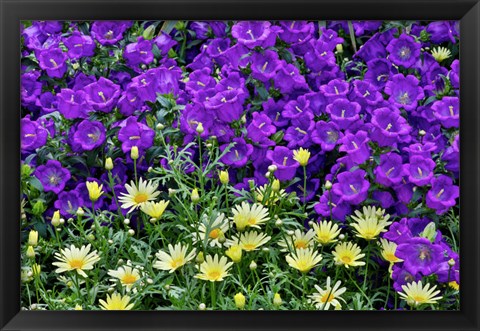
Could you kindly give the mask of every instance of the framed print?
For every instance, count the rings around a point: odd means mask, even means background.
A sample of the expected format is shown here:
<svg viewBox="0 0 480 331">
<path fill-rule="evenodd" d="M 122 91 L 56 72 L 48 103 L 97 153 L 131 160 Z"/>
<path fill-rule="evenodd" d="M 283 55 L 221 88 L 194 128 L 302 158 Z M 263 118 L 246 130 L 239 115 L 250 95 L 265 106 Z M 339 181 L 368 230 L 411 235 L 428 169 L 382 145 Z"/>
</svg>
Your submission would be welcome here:
<svg viewBox="0 0 480 331">
<path fill-rule="evenodd" d="M 174 329 L 325 329 L 478 330 L 479 228 L 478 224 L 479 158 L 479 4 L 475 1 L 380 2 L 308 1 L 228 1 L 221 3 L 206 1 L 86 1 L 3 1 L 2 5 L 1 153 L 1 330 L 108 329 L 139 330 Z"/>
</svg>

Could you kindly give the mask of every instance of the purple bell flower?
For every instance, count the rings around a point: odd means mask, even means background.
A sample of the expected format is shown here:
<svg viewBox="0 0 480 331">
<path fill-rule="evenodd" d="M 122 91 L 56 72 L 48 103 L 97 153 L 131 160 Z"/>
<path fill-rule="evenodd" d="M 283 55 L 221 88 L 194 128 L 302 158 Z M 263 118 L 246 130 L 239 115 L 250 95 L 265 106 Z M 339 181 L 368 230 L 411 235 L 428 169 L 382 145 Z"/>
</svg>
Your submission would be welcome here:
<svg viewBox="0 0 480 331">
<path fill-rule="evenodd" d="M 293 159 L 293 151 L 286 147 L 282 146 L 275 146 L 274 150 L 270 150 L 267 152 L 266 159 L 270 161 L 272 165 L 278 166 L 275 172 L 275 177 L 281 181 L 285 181 L 293 179 L 295 175 L 296 170 L 299 166 L 299 163 Z"/>
<path fill-rule="evenodd" d="M 355 102 L 351 102 L 346 99 L 336 99 L 326 107 L 326 112 L 330 114 L 332 121 L 336 123 L 340 129 L 344 130 L 349 128 L 353 123 L 357 122 L 360 118 L 359 114 L 362 106 Z"/>
<path fill-rule="evenodd" d="M 88 112 L 91 111 L 91 107 L 87 104 L 86 99 L 86 94 L 84 91 L 80 90 L 75 91 L 70 89 L 62 89 L 58 95 L 57 93 L 58 108 L 59 112 L 67 119 L 71 119 L 84 118 L 88 117 Z"/>
<path fill-rule="evenodd" d="M 284 136 L 284 140 L 288 142 L 287 148 L 292 149 L 298 147 L 309 148 L 312 143 L 310 139 L 311 134 L 315 126 L 315 122 L 313 120 L 313 115 L 308 112 L 304 112 L 302 116 L 291 120 L 291 125 L 286 131 Z"/>
<path fill-rule="evenodd" d="M 88 85 L 85 87 L 86 99 L 87 103 L 95 110 L 100 111 L 107 113 L 111 111 L 116 105 L 117 100 L 120 96 L 120 86 L 115 84 L 111 81 L 101 76 L 98 81 Z"/>
<path fill-rule="evenodd" d="M 389 101 L 394 105 L 399 108 L 403 108 L 408 111 L 414 110 L 418 106 L 418 101 L 424 98 L 424 93 L 422 87 L 419 86 L 419 82 L 417 78 L 413 75 L 403 76 L 403 74 L 397 74 L 389 81 L 388 81 L 385 87 L 385 92 L 390 96 Z"/>
<path fill-rule="evenodd" d="M 408 178 L 410 182 L 418 186 L 424 186 L 430 183 L 430 182 L 433 177 L 433 171 L 435 167 L 435 163 L 432 159 L 428 158 L 424 158 L 420 156 L 412 156 L 408 165 L 405 165 L 405 169 L 409 176 Z"/>
<path fill-rule="evenodd" d="M 432 187 L 427 193 L 426 198 L 426 205 L 430 208 L 435 209 L 437 214 L 441 215 L 445 213 L 452 207 L 456 205 L 456 200 L 459 196 L 459 187 L 453 184 L 453 182 L 451 178 L 444 175 L 441 175 L 437 177 L 432 179 L 431 183 Z"/>
<path fill-rule="evenodd" d="M 83 150 L 87 151 L 92 150 L 100 146 L 105 142 L 105 138 L 106 130 L 104 126 L 100 121 L 96 121 L 83 120 L 78 126 L 76 131 L 73 136 L 73 140 L 75 144 L 79 145 Z"/>
<path fill-rule="evenodd" d="M 68 50 L 67 54 L 70 59 L 80 59 L 78 58 L 93 56 L 96 46 L 94 40 L 90 36 L 84 35 L 77 31 L 74 31 L 71 36 L 65 39 L 64 43 Z"/>
<path fill-rule="evenodd" d="M 47 141 L 48 135 L 48 131 L 43 127 L 35 121 L 31 121 L 29 116 L 23 117 L 20 122 L 21 128 L 21 151 L 33 151 L 45 145 Z"/>
<path fill-rule="evenodd" d="M 143 37 L 139 37 L 137 42 L 126 45 L 123 54 L 123 56 L 127 62 L 128 65 L 133 67 L 137 66 L 141 64 L 149 64 L 153 61 L 154 57 L 152 50 L 153 41 L 148 40 L 144 40 Z"/>
<path fill-rule="evenodd" d="M 271 119 L 267 115 L 256 112 L 252 114 L 253 118 L 251 122 L 247 128 L 247 137 L 251 139 L 253 142 L 262 143 L 266 141 L 272 135 L 276 132 L 276 127 L 272 123 Z"/>
<path fill-rule="evenodd" d="M 123 38 L 123 33 L 133 24 L 128 21 L 95 21 L 92 25 L 91 31 L 91 35 L 101 44 L 107 46 L 115 44 Z"/>
<path fill-rule="evenodd" d="M 26 106 L 28 105 L 35 104 L 37 98 L 42 92 L 42 82 L 38 81 L 39 77 L 40 77 L 41 73 L 37 71 L 33 71 L 31 72 L 25 73 L 21 75 L 21 97 L 22 105 Z"/>
<path fill-rule="evenodd" d="M 434 115 L 442 125 L 443 127 L 448 128 L 459 128 L 459 101 L 458 97 L 450 97 L 446 96 L 439 100 L 434 102 L 432 106 L 433 113 Z"/>
<path fill-rule="evenodd" d="M 238 89 L 228 90 L 217 93 L 214 97 L 209 99 L 205 104 L 205 108 L 214 112 L 219 119 L 225 122 L 229 123 L 240 119 L 244 109 L 243 107 L 243 103 L 245 99 L 245 96 L 242 90 Z"/>
<path fill-rule="evenodd" d="M 390 53 L 389 58 L 394 64 L 408 68 L 414 65 L 420 55 L 421 44 L 416 42 L 414 38 L 406 34 L 401 34 L 398 39 L 392 39 L 386 48 L 389 53 Z"/>
<path fill-rule="evenodd" d="M 278 55 L 275 51 L 267 50 L 262 54 L 260 53 L 254 53 L 251 59 L 252 63 L 251 67 L 252 73 L 252 77 L 256 79 L 265 83 L 271 79 L 275 77 L 277 71 L 281 65 L 281 63 L 279 60 Z"/>
<path fill-rule="evenodd" d="M 408 142 L 411 138 L 409 135 L 411 128 L 405 118 L 402 117 L 398 112 L 386 107 L 375 109 L 371 122 L 373 126 L 371 137 L 371 139 L 379 144 L 379 146 L 396 146 L 397 142 Z"/>
<path fill-rule="evenodd" d="M 264 48 L 266 48 L 274 46 L 278 33 L 282 32 L 281 28 L 277 26 L 273 26 L 269 21 L 261 21 L 257 22 L 253 21 L 241 21 L 232 26 L 232 36 L 241 44 L 251 49 L 258 46 Z"/>
<path fill-rule="evenodd" d="M 375 178 L 376 182 L 384 186 L 389 187 L 400 184 L 405 173 L 404 168 L 402 164 L 402 157 L 395 153 L 391 152 L 380 155 L 380 163 L 374 170 Z"/>
<path fill-rule="evenodd" d="M 366 171 L 359 169 L 349 172 L 342 172 L 337 176 L 338 182 L 332 185 L 332 191 L 336 194 L 342 197 L 343 200 L 353 205 L 357 205 L 361 203 L 366 199 L 368 195 L 368 190 L 371 184 L 365 179 Z"/>
<path fill-rule="evenodd" d="M 41 51 L 38 56 L 39 65 L 42 69 L 46 71 L 49 77 L 56 78 L 62 78 L 65 73 L 67 69 L 66 61 L 67 57 L 65 53 L 59 48 L 52 48 L 46 49 Z"/>
<path fill-rule="evenodd" d="M 253 147 L 251 144 L 247 144 L 243 138 L 234 138 L 232 142 L 236 143 L 220 160 L 225 164 L 231 166 L 235 168 L 239 168 L 243 167 L 248 163 L 249 157 L 253 151 Z M 220 146 L 221 153 L 231 144 L 227 144 Z"/>
<path fill-rule="evenodd" d="M 346 152 L 349 158 L 357 165 L 363 164 L 370 156 L 370 149 L 368 145 L 369 140 L 367 132 L 361 130 L 354 134 L 348 132 L 339 140 L 340 146 L 339 151 Z"/>
<path fill-rule="evenodd" d="M 73 190 L 68 192 L 62 192 L 58 195 L 58 199 L 54 203 L 54 207 L 59 210 L 61 215 L 67 218 L 75 216 L 77 211 L 79 207 L 85 207 L 85 202 L 77 191 Z"/>
<path fill-rule="evenodd" d="M 315 128 L 312 132 L 311 137 L 312 141 L 320 145 L 323 151 L 327 152 L 332 150 L 337 146 L 338 142 L 343 136 L 338 127 L 335 123 L 331 122 L 320 121 L 315 124 Z"/>
<path fill-rule="evenodd" d="M 48 160 L 46 164 L 40 166 L 36 169 L 34 174 L 39 180 L 42 184 L 45 192 L 51 191 L 58 195 L 64 189 L 67 182 L 71 177 L 70 171 L 62 166 L 60 162 L 55 160 Z"/>
<path fill-rule="evenodd" d="M 153 145 L 153 141 L 155 134 L 153 130 L 146 125 L 137 121 L 137 118 L 133 117 L 129 117 L 121 124 L 121 128 L 118 133 L 118 138 L 122 145 L 122 151 L 128 154 L 133 146 L 138 146 L 139 151 L 143 151 L 149 148 Z"/>
<path fill-rule="evenodd" d="M 404 243 L 398 245 L 395 254 L 399 258 L 403 259 L 405 267 L 413 273 L 417 273 L 419 272 L 426 276 L 434 273 L 437 266 L 442 260 L 443 256 L 443 251 L 439 245 L 432 244 L 429 239 L 417 237 L 408 240 Z"/>
</svg>

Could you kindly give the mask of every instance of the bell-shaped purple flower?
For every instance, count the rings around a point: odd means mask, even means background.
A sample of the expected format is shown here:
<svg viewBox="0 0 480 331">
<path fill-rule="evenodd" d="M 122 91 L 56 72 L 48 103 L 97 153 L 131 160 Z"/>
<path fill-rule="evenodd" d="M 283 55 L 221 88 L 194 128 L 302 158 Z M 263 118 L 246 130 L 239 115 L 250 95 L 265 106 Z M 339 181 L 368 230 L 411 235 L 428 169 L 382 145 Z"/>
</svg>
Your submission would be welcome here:
<svg viewBox="0 0 480 331">
<path fill-rule="evenodd" d="M 325 97 L 327 97 L 330 102 L 332 102 L 336 99 L 340 98 L 344 99 L 346 98 L 349 91 L 349 83 L 345 81 L 338 79 L 334 79 L 336 80 L 332 80 L 327 84 L 320 87 L 320 91 L 324 93 Z"/>
<path fill-rule="evenodd" d="M 281 28 L 277 26 L 273 26 L 269 21 L 241 21 L 232 26 L 232 36 L 237 39 L 238 43 L 242 44 L 247 47 L 251 49 L 258 46 L 265 48 L 273 46 L 275 44 L 276 38 L 279 32 L 282 32 Z"/>
<path fill-rule="evenodd" d="M 352 209 L 349 203 L 345 201 L 338 195 L 331 191 L 326 190 L 321 196 L 319 202 L 313 206 L 318 215 L 325 217 L 329 217 L 330 219 L 337 220 L 343 222 L 346 220 L 346 216 L 352 214 Z"/>
<path fill-rule="evenodd" d="M 154 57 L 152 50 L 153 41 L 148 40 L 144 40 L 143 37 L 139 37 L 137 42 L 126 45 L 123 54 L 123 56 L 127 62 L 128 65 L 134 67 L 140 64 L 149 64 L 153 61 Z"/>
<path fill-rule="evenodd" d="M 67 182 L 71 177 L 70 171 L 62 166 L 60 162 L 55 160 L 48 160 L 46 164 L 40 166 L 36 169 L 34 174 L 39 180 L 42 184 L 45 192 L 51 191 L 58 195 L 64 189 Z"/>
<path fill-rule="evenodd" d="M 77 191 L 73 190 L 68 192 L 62 192 L 58 195 L 58 199 L 54 203 L 54 207 L 59 210 L 61 215 L 67 218 L 75 216 L 77 211 L 79 207 L 85 207 L 85 202 Z"/>
<path fill-rule="evenodd" d="M 454 139 L 451 145 L 447 148 L 445 152 L 442 156 L 442 160 L 446 162 L 445 169 L 449 171 L 452 171 L 458 178 L 458 174 L 460 169 L 459 163 L 460 159 L 460 156 L 459 135 L 457 134 Z"/>
<path fill-rule="evenodd" d="M 329 113 L 331 117 L 333 122 L 337 124 L 339 128 L 344 130 L 349 128 L 351 124 L 357 122 L 360 118 L 359 114 L 361 109 L 360 105 L 355 102 L 351 102 L 346 99 L 336 99 L 333 103 L 329 104 L 326 108 L 327 113 Z"/>
<path fill-rule="evenodd" d="M 111 111 L 116 105 L 117 100 L 120 96 L 120 86 L 115 84 L 111 81 L 101 76 L 98 81 L 88 85 L 85 87 L 86 99 L 87 103 L 95 110 L 100 111 L 107 113 Z"/>
<path fill-rule="evenodd" d="M 276 127 L 272 123 L 271 119 L 267 115 L 256 112 L 252 114 L 253 119 L 247 128 L 247 137 L 251 139 L 254 142 L 261 143 L 265 143 L 265 140 L 268 140 L 268 136 L 269 137 L 276 132 Z"/>
<path fill-rule="evenodd" d="M 91 33 L 92 35 L 100 44 L 108 46 L 109 45 L 113 45 L 123 38 L 123 33 L 130 27 L 132 23 L 128 21 L 96 21 L 92 24 Z"/>
<path fill-rule="evenodd" d="M 401 34 L 399 38 L 395 39 L 392 39 L 386 48 L 389 53 L 390 53 L 389 58 L 394 64 L 408 68 L 414 65 L 416 61 L 420 56 L 420 52 L 421 44 L 416 42 L 414 38 L 406 34 Z"/>
<path fill-rule="evenodd" d="M 443 127 L 448 128 L 459 128 L 459 97 L 450 97 L 446 96 L 439 100 L 434 102 L 431 108 L 432 108 L 434 116 L 439 120 Z"/>
<path fill-rule="evenodd" d="M 410 239 L 404 243 L 398 245 L 395 254 L 399 258 L 403 259 L 405 267 L 412 272 L 415 273 L 421 272 L 425 277 L 435 272 L 438 265 L 443 259 L 443 251 L 439 245 L 433 244 L 426 238 L 417 237 Z"/>
<path fill-rule="evenodd" d="M 308 112 L 304 112 L 302 116 L 292 119 L 291 126 L 287 129 L 285 133 L 284 138 L 288 143 L 287 147 L 291 149 L 298 147 L 308 148 L 312 145 L 310 138 L 312 132 L 315 126 L 315 122 L 313 120 L 313 115 Z"/>
<path fill-rule="evenodd" d="M 339 140 L 340 146 L 339 151 L 346 152 L 348 157 L 356 164 L 359 165 L 363 163 L 370 158 L 370 149 L 368 145 L 369 140 L 367 132 L 361 130 L 354 134 L 347 132 L 344 137 Z"/>
<path fill-rule="evenodd" d="M 337 177 L 338 181 L 337 183 L 333 184 L 332 189 L 334 193 L 342 197 L 342 201 L 343 200 L 353 205 L 357 205 L 363 202 L 367 198 L 368 194 L 368 190 L 370 187 L 370 183 L 365 179 L 366 171 L 359 169 L 355 170 L 349 173 L 349 171 L 340 173 Z"/>
<path fill-rule="evenodd" d="M 75 91 L 70 89 L 62 89 L 58 95 L 57 93 L 58 108 L 59 112 L 67 119 L 87 118 L 88 112 L 91 111 L 91 107 L 87 104 L 86 99 L 86 94 L 84 91 L 80 90 Z"/>
<path fill-rule="evenodd" d="M 81 34 L 79 31 L 74 31 L 72 35 L 65 39 L 64 43 L 68 50 L 67 54 L 70 59 L 80 59 L 78 58 L 93 56 L 96 45 L 92 38 L 89 36 Z"/>
<path fill-rule="evenodd" d="M 405 118 L 402 117 L 399 112 L 385 107 L 375 109 L 371 122 L 374 129 L 371 135 L 371 139 L 379 144 L 379 146 L 394 146 L 399 142 L 408 142 L 411 138 L 409 135 L 411 128 Z"/>
<path fill-rule="evenodd" d="M 364 80 L 369 82 L 380 90 L 383 89 L 386 84 L 390 79 L 391 76 L 395 73 L 393 67 L 388 59 L 380 58 L 382 59 L 374 59 L 367 62 L 367 72 L 365 73 Z"/>
<path fill-rule="evenodd" d="M 251 144 L 247 144 L 243 138 L 234 138 L 232 142 L 235 143 L 229 150 L 220 160 L 225 164 L 231 166 L 234 168 L 240 168 L 245 166 L 249 160 L 249 156 L 253 153 L 253 147 Z M 220 147 L 221 153 L 231 144 L 225 144 Z"/>
<path fill-rule="evenodd" d="M 418 101 L 424 98 L 424 93 L 422 87 L 419 86 L 419 82 L 417 78 L 413 75 L 403 76 L 403 74 L 397 74 L 389 81 L 388 81 L 385 87 L 385 92 L 390 96 L 389 101 L 394 105 L 399 108 L 403 108 L 408 111 L 414 110 L 418 106 Z"/>
<path fill-rule="evenodd" d="M 270 150 L 267 152 L 266 159 L 270 161 L 272 165 L 278 166 L 274 174 L 276 178 L 281 181 L 285 181 L 293 179 L 295 175 L 296 170 L 299 166 L 299 163 L 293 159 L 293 151 L 286 147 L 282 146 L 275 146 L 274 150 Z"/>
<path fill-rule="evenodd" d="M 280 27 L 284 30 L 280 33 L 279 37 L 284 41 L 291 44 L 300 42 L 304 41 L 309 38 L 312 38 L 314 27 L 313 22 L 301 21 L 280 21 Z"/>
<path fill-rule="evenodd" d="M 456 205 L 456 200 L 459 196 L 459 187 L 453 184 L 453 182 L 451 178 L 445 175 L 441 175 L 437 177 L 432 179 L 431 183 L 432 187 L 427 193 L 426 198 L 426 205 L 430 208 L 435 209 L 437 214 L 441 215 L 445 213 L 452 207 Z"/>
<path fill-rule="evenodd" d="M 59 48 L 52 48 L 46 49 L 41 51 L 38 56 L 38 59 L 40 67 L 47 72 L 48 76 L 54 78 L 61 78 L 65 73 L 67 69 L 66 61 L 67 57 L 65 53 Z"/>
<path fill-rule="evenodd" d="M 374 170 L 375 178 L 376 182 L 384 186 L 390 187 L 399 184 L 402 180 L 404 174 L 405 174 L 401 156 L 395 153 L 391 152 L 380 155 L 380 162 L 378 166 Z"/>
<path fill-rule="evenodd" d="M 41 74 L 39 71 L 34 71 L 26 73 L 21 75 L 21 97 L 22 105 L 26 106 L 27 105 L 35 104 L 37 98 L 42 92 L 42 82 L 37 81 Z"/>
<path fill-rule="evenodd" d="M 423 158 L 431 158 L 432 154 L 437 148 L 435 144 L 431 142 L 427 142 L 423 144 L 421 143 L 415 143 L 403 148 L 403 152 L 404 151 L 408 153 L 410 158 L 414 156 L 420 156 Z"/>
<path fill-rule="evenodd" d="M 122 151 L 125 153 L 131 152 L 130 151 L 133 146 L 137 146 L 140 151 L 144 151 L 153 145 L 153 141 L 155 134 L 153 130 L 146 125 L 142 123 L 137 121 L 136 117 L 130 117 L 121 124 L 121 128 L 118 133 L 118 138 L 122 145 Z"/>
<path fill-rule="evenodd" d="M 78 126 L 76 131 L 73 136 L 74 143 L 79 145 L 83 150 L 87 151 L 92 150 L 100 146 L 105 142 L 105 138 L 106 130 L 104 126 L 101 122 L 97 121 L 83 120 Z"/>
<path fill-rule="evenodd" d="M 21 127 L 21 147 L 22 151 L 33 151 L 36 149 L 45 145 L 47 141 L 48 135 L 48 131 L 43 127 L 35 121 L 31 121 L 29 116 L 21 119 L 20 123 Z"/>
<path fill-rule="evenodd" d="M 311 111 L 309 107 L 310 103 L 308 99 L 303 95 L 296 100 L 292 100 L 287 103 L 284 107 L 282 114 L 284 118 L 293 119 L 305 116 L 305 113 L 311 113 Z"/>
<path fill-rule="evenodd" d="M 210 98 L 205 104 L 205 108 L 214 112 L 220 120 L 229 123 L 240 119 L 244 109 L 243 107 L 243 103 L 245 99 L 245 95 L 243 91 L 239 89 L 235 89 L 231 90 L 228 90 L 217 93 L 214 97 Z"/>
<path fill-rule="evenodd" d="M 338 142 L 343 136 L 338 127 L 335 123 L 331 122 L 320 121 L 315 124 L 315 128 L 312 132 L 311 137 L 312 141 L 320 145 L 323 151 L 327 152 L 332 150 L 337 146 Z"/>
<path fill-rule="evenodd" d="M 266 82 L 275 77 L 277 71 L 281 65 L 277 52 L 269 50 L 266 50 L 263 54 L 259 53 L 254 53 L 251 59 L 251 63 L 252 77 L 263 82 Z"/>
<path fill-rule="evenodd" d="M 430 182 L 433 177 L 433 171 L 435 167 L 435 163 L 432 159 L 428 158 L 424 158 L 420 156 L 412 156 L 408 165 L 405 165 L 405 169 L 409 176 L 408 178 L 410 182 L 418 186 L 424 186 L 430 183 Z"/>
</svg>

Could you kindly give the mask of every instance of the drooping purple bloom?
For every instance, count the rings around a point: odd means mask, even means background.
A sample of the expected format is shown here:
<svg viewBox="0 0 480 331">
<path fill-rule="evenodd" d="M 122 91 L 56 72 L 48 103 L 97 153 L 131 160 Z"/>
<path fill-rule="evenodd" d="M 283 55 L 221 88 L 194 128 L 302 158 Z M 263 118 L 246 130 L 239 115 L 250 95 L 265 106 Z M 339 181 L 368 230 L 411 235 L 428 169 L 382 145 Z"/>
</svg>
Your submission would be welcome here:
<svg viewBox="0 0 480 331">
<path fill-rule="evenodd" d="M 404 169 L 402 163 L 402 157 L 395 153 L 391 152 L 380 155 L 380 164 L 374 169 L 375 179 L 379 184 L 389 187 L 399 184 L 402 180 L 404 173 Z"/>
<path fill-rule="evenodd" d="M 70 171 L 62 166 L 60 162 L 55 160 L 48 160 L 46 164 L 40 166 L 36 169 L 34 174 L 39 180 L 42 184 L 45 192 L 51 191 L 58 195 L 64 189 L 67 182 L 71 177 Z"/>
<path fill-rule="evenodd" d="M 267 152 L 266 159 L 270 161 L 272 165 L 278 166 L 274 174 L 276 178 L 281 181 L 285 181 L 293 179 L 295 175 L 296 170 L 299 166 L 299 163 L 293 159 L 293 151 L 286 147 L 282 146 L 275 146 L 274 150 L 270 150 Z"/>
<path fill-rule="evenodd" d="M 414 65 L 414 64 L 419 57 L 420 53 L 421 44 L 416 42 L 414 38 L 406 34 L 401 34 L 399 38 L 392 39 L 386 48 L 389 53 L 389 58 L 394 64 L 408 68 Z"/>
<path fill-rule="evenodd" d="M 374 129 L 372 130 L 371 139 L 379 144 L 379 146 L 394 146 L 399 142 L 408 142 L 411 138 L 409 134 L 411 130 L 411 128 L 405 118 L 402 117 L 399 112 L 385 107 L 375 109 L 371 122 Z"/>
<path fill-rule="evenodd" d="M 117 101 L 120 96 L 120 86 L 115 84 L 111 81 L 101 76 L 98 81 L 90 84 L 85 87 L 86 99 L 87 102 L 93 109 L 107 113 L 111 111 L 115 106 Z"/>
<path fill-rule="evenodd" d="M 140 122 L 138 122 L 136 118 L 132 116 L 127 119 L 121 124 L 121 128 L 118 133 L 118 138 L 122 145 L 122 151 L 125 153 L 131 152 L 130 151 L 133 146 L 137 146 L 140 151 L 144 151 L 153 145 L 153 141 L 155 134 L 153 130 L 146 125 Z"/>
<path fill-rule="evenodd" d="M 253 145 L 247 144 L 243 138 L 234 138 L 232 142 L 236 144 L 229 149 L 229 150 L 220 160 L 227 165 L 231 166 L 235 168 L 239 168 L 243 167 L 248 163 L 249 157 L 253 151 Z M 219 147 L 222 152 L 231 144 L 226 144 Z"/>
<path fill-rule="evenodd" d="M 391 76 L 395 73 L 390 61 L 387 59 L 379 58 L 381 59 L 375 59 L 367 61 L 367 72 L 365 73 L 364 80 L 369 82 L 375 86 L 379 89 L 383 89 L 386 84 L 390 79 Z"/>
<path fill-rule="evenodd" d="M 106 130 L 104 126 L 101 122 L 97 121 L 83 120 L 78 126 L 76 131 L 73 136 L 74 143 L 79 145 L 83 150 L 87 151 L 92 150 L 100 146 L 105 142 L 105 138 Z"/>
<path fill-rule="evenodd" d="M 459 187 L 453 184 L 453 182 L 451 178 L 445 175 L 441 175 L 437 177 L 432 179 L 431 183 L 432 187 L 427 193 L 426 198 L 426 205 L 431 208 L 436 210 L 437 214 L 441 215 L 445 213 L 452 207 L 456 205 L 456 200 L 459 196 Z"/>
<path fill-rule="evenodd" d="M 56 96 L 51 93 L 53 92 L 48 91 L 46 92 L 41 94 L 38 98 L 35 103 L 36 106 L 41 107 L 43 113 L 50 113 L 56 110 L 57 110 L 57 100 Z"/>
<path fill-rule="evenodd" d="M 307 112 L 311 113 L 311 111 L 309 107 L 310 103 L 308 99 L 304 96 L 303 95 L 294 100 L 292 100 L 287 103 L 284 107 L 282 114 L 284 118 L 292 119 L 299 118 L 299 117 L 306 116 L 305 113 Z"/>
<path fill-rule="evenodd" d="M 412 156 L 408 165 L 405 165 L 405 169 L 409 176 L 408 178 L 410 182 L 418 186 L 424 186 L 430 183 L 433 176 L 433 171 L 435 167 L 435 163 L 432 159 L 428 158 L 424 158 L 420 156 Z"/>
<path fill-rule="evenodd" d="M 160 51 L 160 52 L 162 56 L 166 56 L 168 54 L 169 50 L 173 48 L 178 42 L 172 39 L 172 37 L 162 31 L 160 35 L 153 40 L 153 41 Z"/>
<path fill-rule="evenodd" d="M 415 143 L 403 148 L 403 152 L 404 151 L 408 153 L 410 158 L 414 156 L 420 156 L 423 158 L 431 158 L 432 154 L 437 148 L 435 144 L 430 142 L 427 142 L 423 144 L 421 143 Z"/>
<path fill-rule="evenodd" d="M 304 41 L 308 39 L 312 38 L 313 32 L 314 27 L 312 22 L 300 21 L 281 21 L 280 26 L 283 31 L 280 33 L 279 37 L 284 41 L 288 43 L 296 43 Z"/>
<path fill-rule="evenodd" d="M 357 169 L 351 172 L 348 171 L 340 173 L 337 177 L 338 181 L 337 183 L 333 184 L 332 189 L 334 193 L 342 197 L 343 200 L 353 205 L 359 204 L 365 200 L 368 195 L 368 190 L 371 184 L 365 179 L 366 171 L 359 169 Z"/>
</svg>

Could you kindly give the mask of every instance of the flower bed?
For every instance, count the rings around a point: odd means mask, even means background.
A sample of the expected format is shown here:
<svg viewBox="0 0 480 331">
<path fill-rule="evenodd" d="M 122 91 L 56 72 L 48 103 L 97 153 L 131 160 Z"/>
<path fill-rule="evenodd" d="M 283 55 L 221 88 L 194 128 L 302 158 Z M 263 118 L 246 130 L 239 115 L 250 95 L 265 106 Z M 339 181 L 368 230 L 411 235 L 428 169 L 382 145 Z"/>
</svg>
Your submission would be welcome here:
<svg viewBox="0 0 480 331">
<path fill-rule="evenodd" d="M 459 22 L 365 21 L 269 22 L 101 21 L 91 22 L 23 21 L 21 86 L 22 304 L 25 309 L 192 310 L 270 309 L 283 310 L 459 310 Z"/>
</svg>

